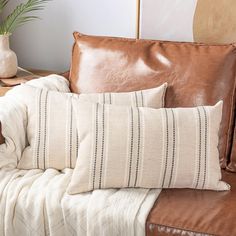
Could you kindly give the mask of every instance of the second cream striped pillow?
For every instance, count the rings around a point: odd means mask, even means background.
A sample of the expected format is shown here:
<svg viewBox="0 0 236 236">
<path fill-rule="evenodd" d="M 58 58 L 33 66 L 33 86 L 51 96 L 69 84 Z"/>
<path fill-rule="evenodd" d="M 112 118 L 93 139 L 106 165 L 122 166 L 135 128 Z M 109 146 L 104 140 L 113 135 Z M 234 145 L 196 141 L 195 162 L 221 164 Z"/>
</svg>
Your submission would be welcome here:
<svg viewBox="0 0 236 236">
<path fill-rule="evenodd" d="M 79 102 L 75 98 L 73 106 L 76 111 L 76 118 L 80 144 L 76 166 L 71 182 L 68 189 L 68 194 L 75 194 L 90 191 L 95 189 L 137 187 L 148 188 L 190 188 L 220 190 L 228 190 L 229 186 L 221 180 L 221 174 L 219 162 L 218 143 L 218 133 L 221 120 L 222 110 L 222 101 L 214 106 L 205 106 L 193 108 L 158 109 L 114 106 Z"/>
</svg>

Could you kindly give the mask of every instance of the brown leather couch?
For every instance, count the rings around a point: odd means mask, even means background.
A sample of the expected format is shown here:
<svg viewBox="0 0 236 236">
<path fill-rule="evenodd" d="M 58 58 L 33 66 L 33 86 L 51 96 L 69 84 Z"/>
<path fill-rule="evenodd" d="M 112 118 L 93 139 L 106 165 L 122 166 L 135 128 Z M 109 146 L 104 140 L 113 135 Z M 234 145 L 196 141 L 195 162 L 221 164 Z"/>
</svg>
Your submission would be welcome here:
<svg viewBox="0 0 236 236">
<path fill-rule="evenodd" d="M 165 101 L 165 107 L 169 108 L 182 107 L 188 107 L 208 105 L 214 105 L 220 100 L 224 101 L 221 126 L 219 132 L 219 150 L 220 160 L 222 168 L 226 168 L 230 162 L 231 171 L 234 171 L 234 158 L 230 157 L 234 132 L 236 104 L 236 44 L 212 45 L 208 45 L 199 43 L 183 42 L 171 42 L 155 40 L 141 40 L 122 38 L 108 37 L 85 35 L 78 32 L 74 33 L 75 41 L 72 52 L 71 68 L 69 77 L 71 90 L 76 93 L 120 92 L 125 92 L 153 88 L 167 82 L 168 86 Z"/>
<path fill-rule="evenodd" d="M 221 192 L 186 189 L 177 189 L 163 190 L 149 214 L 146 223 L 146 235 L 149 236 L 211 236 L 236 236 L 236 173 L 231 173 L 225 170 L 222 170 L 223 181 L 224 180 L 231 185 L 231 191 L 225 192 Z M 69 73 L 62 74 L 67 78 L 69 78 Z"/>
<path fill-rule="evenodd" d="M 146 235 L 149 236 L 236 236 L 236 173 L 231 173 L 225 170 L 222 170 L 223 181 L 224 180 L 231 185 L 231 191 L 225 192 L 221 192 L 186 189 L 175 189 L 163 190 L 149 214 L 146 223 Z M 65 72 L 64 76 L 69 79 L 69 74 Z M 236 145 L 235 147 L 232 149 L 236 149 Z"/>
<path fill-rule="evenodd" d="M 186 189 L 177 189 L 163 190 L 149 214 L 146 223 L 146 236 L 206 236 L 210 235 L 219 236 L 236 236 L 236 174 L 222 170 L 223 179 L 231 185 L 231 191 L 225 192 L 206 191 Z M 0 143 L 4 143 L 4 139 L 1 133 L 1 123 L 0 125 Z M 67 72 L 62 75 L 68 78 L 69 74 Z"/>
</svg>

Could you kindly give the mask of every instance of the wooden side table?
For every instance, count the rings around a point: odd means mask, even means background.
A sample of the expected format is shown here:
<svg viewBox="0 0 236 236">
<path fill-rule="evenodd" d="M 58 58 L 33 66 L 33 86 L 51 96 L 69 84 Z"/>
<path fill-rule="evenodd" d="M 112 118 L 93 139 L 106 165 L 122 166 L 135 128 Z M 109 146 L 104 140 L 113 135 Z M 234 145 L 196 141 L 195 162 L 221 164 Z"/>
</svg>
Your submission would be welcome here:
<svg viewBox="0 0 236 236">
<path fill-rule="evenodd" d="M 1 79 L 0 77 L 0 96 L 2 96 L 13 87 L 21 84 L 30 80 L 40 78 L 38 77 L 46 76 L 52 74 L 57 74 L 57 72 L 53 71 L 42 70 L 32 69 L 27 70 L 19 69 L 18 70 L 16 77 L 7 79 Z"/>
</svg>

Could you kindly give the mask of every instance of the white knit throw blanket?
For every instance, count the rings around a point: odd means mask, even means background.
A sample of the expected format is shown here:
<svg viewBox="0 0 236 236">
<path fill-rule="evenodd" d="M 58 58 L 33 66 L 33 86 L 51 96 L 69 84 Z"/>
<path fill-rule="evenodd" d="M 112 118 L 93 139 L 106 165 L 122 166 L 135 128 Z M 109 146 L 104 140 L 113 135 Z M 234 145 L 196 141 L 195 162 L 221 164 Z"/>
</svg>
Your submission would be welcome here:
<svg viewBox="0 0 236 236">
<path fill-rule="evenodd" d="M 24 109 L 26 109 L 20 102 L 14 99 L 14 93 L 0 100 L 0 119 L 2 123 L 4 136 L 6 137 L 6 144 L 0 145 L 0 236 L 27 236 L 49 235 L 62 236 L 72 235 L 79 236 L 93 235 L 100 236 L 111 236 L 115 235 L 130 236 L 138 236 L 145 235 L 145 225 L 147 216 L 159 194 L 161 190 L 137 189 L 118 189 L 98 190 L 83 194 L 69 195 L 65 192 L 70 180 L 73 170 L 68 168 L 61 172 L 53 169 L 49 169 L 45 171 L 39 170 L 20 170 L 16 169 L 17 162 L 20 158 L 22 151 L 26 144 L 24 138 L 27 118 Z M 52 76 L 30 82 L 31 86 L 42 87 L 63 92 L 69 92 L 68 82 L 63 77 L 52 75 Z"/>
</svg>

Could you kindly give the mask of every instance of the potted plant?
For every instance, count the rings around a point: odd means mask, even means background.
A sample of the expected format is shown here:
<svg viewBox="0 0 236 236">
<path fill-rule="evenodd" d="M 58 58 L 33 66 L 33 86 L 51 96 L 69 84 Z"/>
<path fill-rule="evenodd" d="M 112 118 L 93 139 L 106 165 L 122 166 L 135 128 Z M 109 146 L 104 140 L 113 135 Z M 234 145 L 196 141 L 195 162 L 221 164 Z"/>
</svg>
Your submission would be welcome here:
<svg viewBox="0 0 236 236">
<path fill-rule="evenodd" d="M 3 10 L 10 0 L 0 0 L 0 20 L 1 18 L 0 25 L 0 78 L 7 78 L 14 77 L 17 72 L 17 57 L 15 53 L 10 49 L 9 44 L 9 37 L 13 32 L 16 28 L 28 22 L 37 19 L 39 17 L 29 14 L 44 9 L 45 3 L 51 0 L 28 0 L 24 3 L 19 4 L 5 19 L 1 19 Z"/>
</svg>

